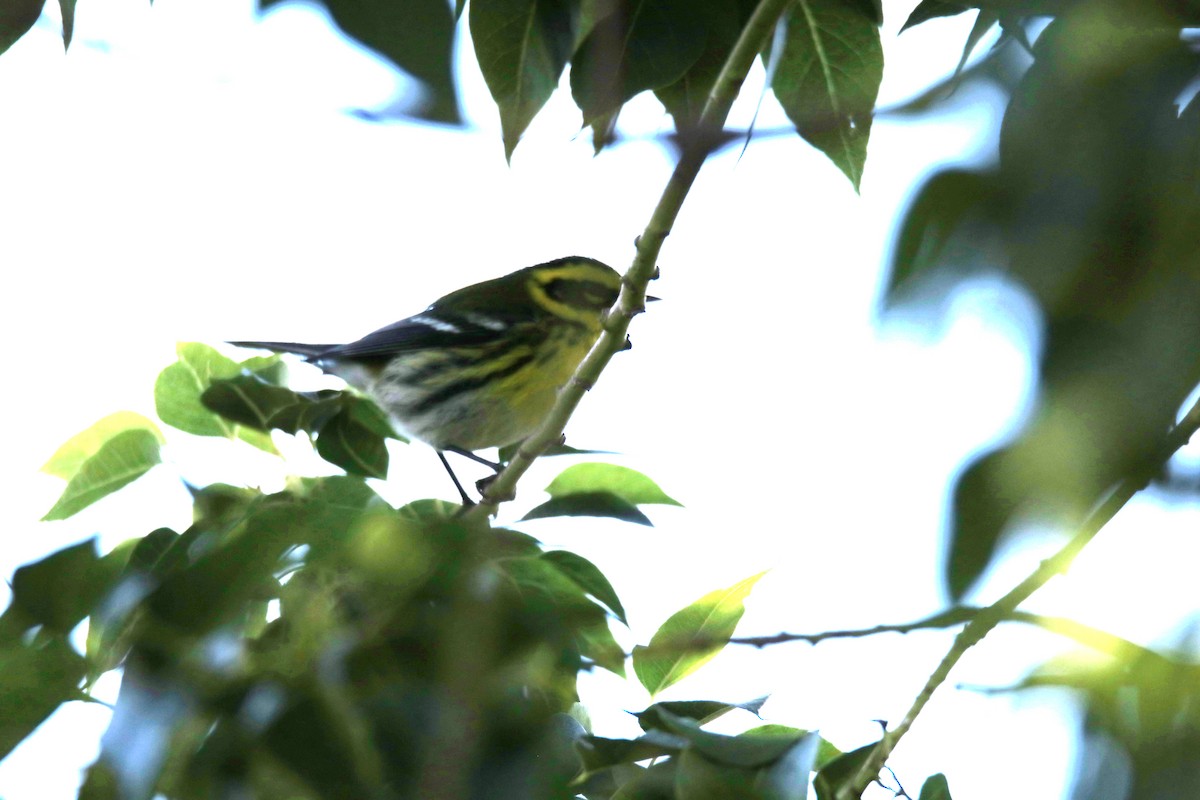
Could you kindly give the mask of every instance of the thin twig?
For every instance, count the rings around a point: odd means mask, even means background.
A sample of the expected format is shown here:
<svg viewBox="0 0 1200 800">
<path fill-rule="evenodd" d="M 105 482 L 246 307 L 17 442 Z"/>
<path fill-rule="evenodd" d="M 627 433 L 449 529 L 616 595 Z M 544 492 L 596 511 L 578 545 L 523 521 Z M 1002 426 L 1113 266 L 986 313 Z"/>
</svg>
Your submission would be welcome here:
<svg viewBox="0 0 1200 800">
<path fill-rule="evenodd" d="M 592 386 L 613 356 L 624 349 L 630 320 L 645 309 L 646 288 L 655 272 L 658 254 L 704 161 L 717 143 L 729 111 L 749 70 L 790 0 L 760 0 L 724 65 L 710 93 L 695 133 L 685 138 L 680 158 L 638 243 L 636 256 L 623 278 L 621 292 L 606 320 L 602 335 L 561 392 L 553 409 L 539 430 L 522 444 L 507 466 L 487 488 L 479 504 L 466 510 L 464 517 L 481 519 L 494 513 L 499 505 L 514 496 L 517 482 L 536 458 L 561 437 L 566 424 L 588 387 Z"/>
<path fill-rule="evenodd" d="M 882 738 L 869 758 L 865 760 L 853 779 L 838 790 L 837 800 L 852 800 L 859 797 L 875 778 L 891 753 L 966 651 L 986 637 L 999 623 L 1012 616 L 1018 605 L 1053 578 L 1067 569 L 1078 554 L 1133 496 L 1148 484 L 1151 478 L 1160 471 L 1172 454 L 1186 443 L 1200 427 L 1200 400 L 1198 400 L 1166 438 L 1160 451 L 1138 470 L 1118 484 L 1108 496 L 1093 512 L 1070 541 L 1054 555 L 1044 560 L 1033 573 L 993 604 L 980 610 L 966 627 L 957 635 L 950 650 L 931 675 L 900 723 Z"/>
</svg>

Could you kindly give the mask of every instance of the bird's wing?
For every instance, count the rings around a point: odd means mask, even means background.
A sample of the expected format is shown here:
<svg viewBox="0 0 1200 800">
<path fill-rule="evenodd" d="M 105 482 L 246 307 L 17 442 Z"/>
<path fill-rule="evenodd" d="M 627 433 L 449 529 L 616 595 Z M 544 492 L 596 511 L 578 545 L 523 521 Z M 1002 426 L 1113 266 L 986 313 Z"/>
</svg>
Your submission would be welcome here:
<svg viewBox="0 0 1200 800">
<path fill-rule="evenodd" d="M 438 308 L 436 304 L 425 311 L 373 332 L 354 342 L 333 347 L 320 353 L 320 358 L 349 359 L 372 359 L 434 347 L 479 346 L 503 339 L 513 325 L 526 321 L 523 316 L 510 313 L 485 312 L 469 310 L 450 312 Z"/>
</svg>

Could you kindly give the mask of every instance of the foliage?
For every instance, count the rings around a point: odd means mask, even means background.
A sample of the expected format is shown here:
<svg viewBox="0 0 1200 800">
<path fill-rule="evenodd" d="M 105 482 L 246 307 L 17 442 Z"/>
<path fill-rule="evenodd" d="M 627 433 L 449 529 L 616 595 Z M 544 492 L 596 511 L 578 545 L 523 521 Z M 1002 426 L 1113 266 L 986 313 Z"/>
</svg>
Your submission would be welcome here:
<svg viewBox="0 0 1200 800">
<path fill-rule="evenodd" d="M 370 483 L 388 475 L 391 424 L 373 403 L 348 391 L 297 392 L 278 358 L 234 360 L 203 344 L 185 343 L 153 387 L 159 421 L 185 434 L 223 438 L 276 455 L 281 435 L 306 439 L 344 475 L 293 479 L 276 492 L 218 483 L 192 488 L 194 519 L 186 530 L 155 529 L 101 555 L 92 540 L 67 547 L 14 573 L 11 604 L 0 618 L 0 756 L 6 755 L 64 702 L 85 701 L 99 675 L 120 668 L 123 687 L 99 756 L 79 797 L 444 798 L 805 798 L 858 798 L 957 660 L 1072 558 L 1133 493 L 1149 482 L 1200 423 L 1194 411 L 1172 430 L 1180 406 L 1200 381 L 1200 103 L 1194 96 L 1200 58 L 1194 35 L 1200 6 L 1187 0 L 922 0 L 904 26 L 977 10 L 956 75 L 903 111 L 932 109 L 958 81 L 987 80 L 1011 91 L 996 163 L 977 169 L 949 168 L 932 175 L 906 211 L 885 296 L 888 309 L 917 302 L 936 287 L 991 269 L 1025 287 L 1044 315 L 1037 408 L 1014 439 L 971 463 L 955 485 L 946 584 L 955 602 L 966 595 L 994 561 L 1000 543 L 1031 518 L 1081 530 L 1066 549 L 996 604 L 852 634 L 964 624 L 965 631 L 900 725 L 845 753 L 808 730 L 765 724 L 731 737 L 705 727 L 718 716 L 759 712 L 763 700 L 657 702 L 636 715 L 644 734 L 625 741 L 590 732 L 575 692 L 580 670 L 602 669 L 625 677 L 627 656 L 609 626 L 627 613 L 610 579 L 584 558 L 492 524 L 485 514 L 433 500 L 389 506 Z M 420 81 L 426 92 L 411 115 L 451 124 L 459 119 L 450 63 L 458 24 L 466 24 L 500 116 L 506 157 L 570 68 L 568 86 L 599 151 L 611 141 L 624 103 L 652 91 L 674 121 L 680 166 L 644 236 L 612 319 L 627 325 L 642 299 L 655 254 L 707 153 L 734 138 L 722 120 L 751 60 L 762 58 L 772 92 L 800 134 L 860 186 L 882 71 L 881 4 L 867 0 L 473 0 L 454 9 L 439 0 L 325 0 L 336 25 Z M 1017 687 L 1066 686 L 1086 702 L 1087 757 L 1109 771 L 1096 774 L 1140 797 L 1195 797 L 1196 665 L 1183 657 L 1132 647 L 1103 652 L 1097 664 L 1050 664 Z M 125 412 L 104 419 L 63 446 L 44 466 L 67 485 L 46 519 L 66 518 L 161 466 L 170 439 L 154 421 Z M 703 597 L 673 615 L 631 656 L 634 676 L 652 696 L 689 676 L 731 641 L 757 574 Z M 677 503 L 648 477 L 614 465 L 580 462 L 562 472 L 527 519 L 587 515 L 650 524 L 643 506 Z M 13 0 L 0 6 L 0 53 L 32 27 L 42 3 Z M 920 798 L 949 799 L 949 781 L 940 773 L 925 781 Z M 996 25 L 1002 30 L 995 48 L 973 67 L 967 57 Z M 75 3 L 63 0 L 64 42 L 70 42 Z M 78 653 L 69 636 L 87 620 L 86 652 Z"/>
</svg>

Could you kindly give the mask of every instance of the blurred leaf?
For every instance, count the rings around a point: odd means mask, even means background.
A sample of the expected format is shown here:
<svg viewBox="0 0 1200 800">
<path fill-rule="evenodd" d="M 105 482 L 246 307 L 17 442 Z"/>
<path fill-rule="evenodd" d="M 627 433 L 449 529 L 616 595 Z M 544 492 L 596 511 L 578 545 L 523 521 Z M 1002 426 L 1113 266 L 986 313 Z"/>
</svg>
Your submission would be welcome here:
<svg viewBox="0 0 1200 800">
<path fill-rule="evenodd" d="M 102 445 L 118 433 L 131 429 L 145 429 L 153 433 L 160 443 L 166 442 L 157 426 L 147 418 L 134 412 L 120 411 L 103 418 L 62 445 L 41 468 L 43 472 L 68 480 L 73 477 L 87 459 L 96 454 Z"/>
<path fill-rule="evenodd" d="M 597 770 L 619 764 L 629 764 L 676 753 L 689 743 L 683 738 L 658 731 L 652 731 L 641 737 L 632 740 L 607 738 L 590 735 L 585 735 L 579 740 L 578 747 L 586 769 L 590 771 Z"/>
<path fill-rule="evenodd" d="M 115 582 L 120 572 L 120 565 L 100 559 L 96 552 L 96 539 L 90 539 L 79 544 L 65 548 L 31 564 L 18 568 L 12 579 L 12 602 L 37 623 L 64 636 L 70 633 L 79 622 L 90 613 Z"/>
<path fill-rule="evenodd" d="M 882 76 L 883 56 L 877 24 L 863 11 L 839 0 L 798 0 L 788 19 L 784 47 L 772 83 L 773 91 L 800 135 L 811 144 L 826 154 L 850 180 L 856 191 L 860 188 L 876 97 Z"/>
<path fill-rule="evenodd" d="M 744 601 L 765 571 L 743 580 L 727 588 L 710 593 L 670 617 L 653 636 L 649 645 L 635 647 L 633 653 L 634 670 L 643 686 L 654 696 L 698 669 L 720 652 L 731 637 L 744 611 Z"/>
<path fill-rule="evenodd" d="M 945 774 L 939 773 L 928 778 L 922 786 L 918 800 L 952 800 Z"/>
<path fill-rule="evenodd" d="M 1155 469 L 1163 439 L 1185 397 L 1200 381 L 1200 351 L 1194 345 L 1200 324 L 1200 241 L 1191 232 L 1200 228 L 1200 124 L 1179 116 L 1175 101 L 1196 76 L 1197 59 L 1157 4 L 1131 5 L 1121 18 L 1074 5 L 1044 29 L 1035 46 L 1036 59 L 1016 89 L 1004 118 L 996 185 L 1003 194 L 1003 213 L 991 219 L 992 231 L 1003 243 L 1002 263 L 1039 303 L 1045 322 L 1039 371 L 1040 398 L 1031 420 L 1013 442 L 981 457 L 964 472 L 954 490 L 954 520 L 946 575 L 952 597 L 961 598 L 990 562 L 1000 538 L 1016 519 L 1036 513 L 1039 522 L 1074 528 L 1107 490 L 1125 477 L 1145 481 Z"/>
<path fill-rule="evenodd" d="M 861 767 L 867 762 L 878 743 L 873 743 L 845 753 L 831 761 L 818 771 L 814 783 L 817 800 L 839 800 L 838 792 L 841 787 L 854 779 Z"/>
<path fill-rule="evenodd" d="M 432 121 L 457 124 L 461 122 L 452 73 L 452 56 L 455 16 L 449 4 L 440 0 L 322 0 L 339 28 L 349 36 L 382 55 L 398 67 L 422 82 L 430 95 L 412 116 Z M 265 11 L 284 0 L 260 0 L 260 8 Z"/>
<path fill-rule="evenodd" d="M 542 553 L 540 558 L 553 564 L 558 570 L 575 583 L 585 592 L 601 602 L 624 624 L 629 626 L 623 607 L 615 591 L 606 577 L 593 563 L 574 553 L 560 550 Z"/>
<path fill-rule="evenodd" d="M 51 637 L 39 643 L 26 645 L 18 641 L 0 641 L 0 759 L 5 757 L 63 703 L 74 698 L 78 693 L 77 688 L 84 675 L 84 660 L 64 641 L 57 637 Z"/>
<path fill-rule="evenodd" d="M 949 250 L 949 244 L 956 233 L 962 235 L 964 246 L 979 249 L 987 235 L 986 229 L 978 220 L 995 220 L 1001 213 L 995 178 L 992 174 L 960 169 L 945 169 L 933 175 L 917 192 L 903 218 L 885 293 L 885 304 L 893 307 L 916 280 L 937 267 L 959 270 L 964 273 L 975 264 L 962 253 Z M 980 232 L 962 231 L 974 221 Z"/>
<path fill-rule="evenodd" d="M 116 777 L 111 768 L 102 759 L 98 759 L 88 767 L 83 782 L 76 800 L 122 800 Z"/>
<path fill-rule="evenodd" d="M 667 504 L 681 506 L 679 502 L 665 494 L 653 480 L 641 473 L 628 468 L 606 463 L 585 463 L 571 466 L 558 475 L 545 490 L 554 498 L 588 492 L 607 492 L 635 505 L 648 504 Z"/>
<path fill-rule="evenodd" d="M 613 12 L 599 19 L 573 55 L 570 77 L 573 98 L 583 113 L 585 125 L 590 125 L 598 119 L 617 110 L 627 101 L 642 91 L 661 88 L 677 81 L 704 51 L 707 33 L 704 23 L 689 0 L 620 0 Z"/>
<path fill-rule="evenodd" d="M 44 0 L 6 0 L 0 7 L 0 54 L 4 53 L 14 43 L 30 30 L 39 17 L 44 4 Z"/>
<path fill-rule="evenodd" d="M 676 780 L 677 796 L 691 800 L 725 800 L 736 797 L 742 800 L 806 800 L 808 793 L 808 779 L 820 740 L 816 734 L 807 734 L 798 739 L 787 737 L 761 737 L 750 734 L 743 734 L 736 737 L 721 737 L 727 740 L 718 747 L 716 740 L 707 740 L 705 745 L 688 748 L 681 755 Z M 751 765 L 742 766 L 735 762 L 747 751 L 735 750 L 751 743 L 760 748 L 767 743 L 773 746 L 786 748 L 776 757 Z M 721 757 L 737 752 L 739 758 L 731 761 Z M 721 754 L 715 757 L 711 751 Z"/>
<path fill-rule="evenodd" d="M 900 30 L 901 33 L 910 28 L 934 18 L 957 15 L 966 12 L 971 7 L 953 2 L 943 2 L 943 0 L 923 0 L 913 10 Z"/>
<path fill-rule="evenodd" d="M 520 137 L 558 85 L 572 48 L 571 10 L 567 0 L 477 0 L 471 4 L 469 20 L 478 62 L 493 98 L 499 108 L 506 158 L 510 159 Z"/>
<path fill-rule="evenodd" d="M 640 524 L 651 526 L 651 521 L 633 504 L 620 497 L 605 491 L 571 493 L 554 498 L 533 508 L 522 517 L 522 521 L 559 516 L 589 516 L 610 517 Z"/>
<path fill-rule="evenodd" d="M 303 692 L 272 723 L 262 738 L 268 750 L 318 791 L 320 797 L 332 800 L 358 800 L 373 793 L 363 784 L 354 767 L 361 762 L 361 756 L 355 757 L 353 732 L 346 730 L 346 722 L 313 693 Z M 358 746 L 371 746 L 366 741 Z"/>
<path fill-rule="evenodd" d="M 979 42 L 1001 19 L 1001 14 L 981 9 L 975 21 L 964 45 L 963 50 L 953 75 L 957 79 L 961 74 L 971 54 Z"/>
<path fill-rule="evenodd" d="M 46 521 L 66 519 L 95 502 L 123 487 L 144 474 L 160 462 L 159 441 L 154 432 L 141 428 L 133 428 L 117 434 L 106 442 L 80 466 L 55 504 L 42 519 Z"/>
</svg>

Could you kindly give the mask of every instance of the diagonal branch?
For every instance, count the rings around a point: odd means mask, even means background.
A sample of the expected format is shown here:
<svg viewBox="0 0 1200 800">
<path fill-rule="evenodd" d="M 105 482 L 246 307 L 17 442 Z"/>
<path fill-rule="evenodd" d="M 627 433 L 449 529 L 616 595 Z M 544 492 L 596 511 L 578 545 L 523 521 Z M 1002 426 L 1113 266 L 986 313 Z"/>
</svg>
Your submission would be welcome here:
<svg viewBox="0 0 1200 800">
<path fill-rule="evenodd" d="M 561 392 L 555 406 L 539 430 L 522 444 L 507 466 L 487 488 L 479 504 L 466 510 L 464 516 L 475 520 L 492 515 L 501 503 L 512 498 L 518 481 L 538 456 L 561 438 L 566 424 L 584 395 L 594 384 L 612 357 L 626 347 L 626 335 L 632 318 L 645 310 L 646 287 L 655 273 L 658 254 L 704 161 L 721 140 L 720 134 L 731 107 L 754 60 L 765 45 L 778 19 L 791 0 L 760 0 L 724 65 L 711 91 L 695 132 L 683 138 L 680 158 L 638 243 L 636 257 L 623 277 L 621 294 L 608 315 L 602 335 Z"/>
<path fill-rule="evenodd" d="M 1200 427 L 1200 400 L 1198 400 L 1166 437 L 1159 452 L 1136 472 L 1120 482 L 1092 513 L 1072 539 L 1059 551 L 1042 562 L 1034 572 L 995 603 L 980 610 L 966 627 L 957 635 L 950 650 L 930 676 L 901 722 L 884 736 L 851 780 L 837 791 L 837 800 L 852 800 L 860 797 L 865 788 L 873 782 L 891 753 L 966 651 L 986 637 L 999 623 L 1012 616 L 1020 604 L 1054 577 L 1067 569 L 1079 553 L 1134 495 L 1146 486 L 1151 478 L 1159 472 L 1174 452 L 1187 443 Z"/>
</svg>

